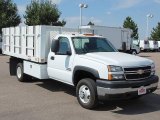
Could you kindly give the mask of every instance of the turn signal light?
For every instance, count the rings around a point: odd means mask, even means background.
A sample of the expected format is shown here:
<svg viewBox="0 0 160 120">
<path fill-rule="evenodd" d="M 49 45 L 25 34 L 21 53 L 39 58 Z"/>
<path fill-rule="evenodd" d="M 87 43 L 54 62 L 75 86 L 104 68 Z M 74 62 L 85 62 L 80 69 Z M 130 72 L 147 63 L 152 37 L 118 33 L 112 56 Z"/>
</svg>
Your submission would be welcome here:
<svg viewBox="0 0 160 120">
<path fill-rule="evenodd" d="M 84 34 L 82 35 L 89 36 L 94 36 L 94 34 Z"/>
<path fill-rule="evenodd" d="M 108 80 L 114 80 L 112 78 L 112 74 L 108 74 Z"/>
</svg>

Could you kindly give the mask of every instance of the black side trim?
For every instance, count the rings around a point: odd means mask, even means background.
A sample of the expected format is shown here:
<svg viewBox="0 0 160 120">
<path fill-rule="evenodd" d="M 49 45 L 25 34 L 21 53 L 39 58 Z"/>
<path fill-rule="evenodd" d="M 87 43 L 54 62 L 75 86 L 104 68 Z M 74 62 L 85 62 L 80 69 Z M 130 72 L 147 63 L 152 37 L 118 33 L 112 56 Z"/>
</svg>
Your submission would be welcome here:
<svg viewBox="0 0 160 120">
<path fill-rule="evenodd" d="M 101 80 L 97 80 L 96 82 L 98 87 L 111 88 L 129 88 L 127 87 L 137 88 L 141 86 L 147 86 L 154 83 L 157 83 L 159 80 L 158 76 L 150 76 L 152 77 L 143 80 L 131 81 L 127 80 L 129 81 L 125 80 L 121 81 L 115 81 Z"/>
<path fill-rule="evenodd" d="M 75 78 L 74 74 L 75 76 L 76 71 L 80 70 L 88 72 L 94 75 L 94 77 L 98 79 L 99 77 L 100 79 L 98 71 L 92 68 L 87 67 L 83 66 L 75 66 L 74 70 L 73 71 L 73 75 L 72 80 L 74 81 L 74 76 Z M 73 82 L 73 83 L 74 83 L 75 82 Z"/>
<path fill-rule="evenodd" d="M 33 63 L 43 65 L 48 63 L 46 62 L 42 63 L 36 62 L 29 60 L 21 59 L 24 61 L 32 62 Z"/>
</svg>

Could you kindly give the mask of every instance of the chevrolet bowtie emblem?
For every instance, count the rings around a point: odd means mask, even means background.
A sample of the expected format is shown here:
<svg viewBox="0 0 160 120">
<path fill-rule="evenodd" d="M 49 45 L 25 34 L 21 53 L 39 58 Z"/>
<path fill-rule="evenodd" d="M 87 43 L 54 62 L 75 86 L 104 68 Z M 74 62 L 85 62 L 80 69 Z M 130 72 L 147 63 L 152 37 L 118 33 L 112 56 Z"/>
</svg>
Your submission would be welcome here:
<svg viewBox="0 0 160 120">
<path fill-rule="evenodd" d="M 141 75 L 142 74 L 146 71 L 142 70 L 138 70 L 137 73 Z"/>
</svg>

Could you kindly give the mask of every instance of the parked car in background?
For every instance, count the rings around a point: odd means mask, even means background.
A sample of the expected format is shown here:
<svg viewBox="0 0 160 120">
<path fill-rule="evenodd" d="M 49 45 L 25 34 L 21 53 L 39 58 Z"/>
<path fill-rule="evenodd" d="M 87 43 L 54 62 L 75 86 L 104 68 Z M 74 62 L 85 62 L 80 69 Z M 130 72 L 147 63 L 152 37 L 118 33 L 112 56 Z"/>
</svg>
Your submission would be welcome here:
<svg viewBox="0 0 160 120">
<path fill-rule="evenodd" d="M 2 37 L 0 35 L 0 53 L 2 53 Z"/>
<path fill-rule="evenodd" d="M 150 45 L 148 40 L 139 40 L 140 45 L 139 43 L 140 49 L 142 51 L 149 51 L 150 49 Z"/>
<path fill-rule="evenodd" d="M 136 49 L 136 51 L 132 51 L 132 54 L 137 54 L 140 53 L 141 49 L 140 51 L 140 41 L 137 39 L 132 39 L 132 47 L 131 45 L 132 50 Z M 135 52 L 136 52 L 137 53 L 135 53 Z"/>
<path fill-rule="evenodd" d="M 158 41 L 153 40 L 149 40 L 150 47 L 150 51 L 158 51 L 159 47 L 158 45 Z"/>
<path fill-rule="evenodd" d="M 158 41 L 158 42 L 159 52 L 160 50 L 160 41 Z"/>
</svg>

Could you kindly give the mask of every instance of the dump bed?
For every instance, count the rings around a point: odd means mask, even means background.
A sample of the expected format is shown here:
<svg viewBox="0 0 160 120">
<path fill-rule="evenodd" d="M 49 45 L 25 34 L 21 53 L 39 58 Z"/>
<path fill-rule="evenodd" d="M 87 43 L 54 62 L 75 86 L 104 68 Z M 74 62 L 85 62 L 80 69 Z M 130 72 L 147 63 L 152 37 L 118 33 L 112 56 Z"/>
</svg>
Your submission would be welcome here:
<svg viewBox="0 0 160 120">
<path fill-rule="evenodd" d="M 51 26 L 45 26 L 39 25 L 41 26 L 27 26 L 4 28 L 2 29 L 3 33 L 2 32 L 3 42 L 3 54 L 4 54 L 15 57 L 39 63 L 45 63 L 47 62 L 47 58 L 50 48 L 50 44 L 52 39 L 58 34 L 69 34 L 78 33 L 78 29 L 68 28 L 59 27 Z"/>
</svg>

